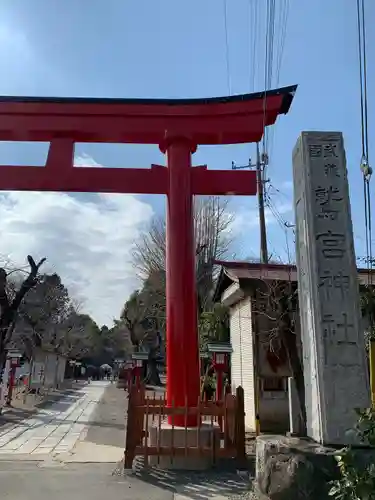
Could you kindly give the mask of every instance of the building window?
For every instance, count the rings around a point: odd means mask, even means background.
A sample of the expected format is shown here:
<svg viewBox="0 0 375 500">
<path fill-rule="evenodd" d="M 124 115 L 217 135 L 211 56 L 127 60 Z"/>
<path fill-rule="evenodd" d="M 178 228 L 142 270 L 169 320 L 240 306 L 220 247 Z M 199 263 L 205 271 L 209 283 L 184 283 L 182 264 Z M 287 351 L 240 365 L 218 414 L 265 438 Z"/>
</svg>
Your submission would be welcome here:
<svg viewBox="0 0 375 500">
<path fill-rule="evenodd" d="M 285 392 L 286 390 L 286 381 L 285 377 L 266 377 L 261 379 L 262 391 L 265 392 Z"/>
</svg>

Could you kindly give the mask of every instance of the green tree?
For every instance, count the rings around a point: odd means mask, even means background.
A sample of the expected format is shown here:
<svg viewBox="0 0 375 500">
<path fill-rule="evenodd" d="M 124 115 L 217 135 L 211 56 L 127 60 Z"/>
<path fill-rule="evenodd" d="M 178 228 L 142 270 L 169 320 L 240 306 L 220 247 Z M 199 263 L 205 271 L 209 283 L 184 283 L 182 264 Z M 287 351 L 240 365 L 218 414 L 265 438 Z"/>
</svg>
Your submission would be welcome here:
<svg viewBox="0 0 375 500">
<path fill-rule="evenodd" d="M 72 358 L 80 359 L 87 355 L 91 355 L 99 349 L 98 334 L 98 327 L 89 315 L 80 313 L 77 306 L 71 298 L 59 275 L 55 273 L 50 275 L 46 274 L 41 276 L 38 282 L 25 299 L 18 310 L 18 317 L 13 340 L 17 346 L 22 348 L 31 360 L 34 356 L 35 349 L 39 348 Z"/>
<path fill-rule="evenodd" d="M 164 357 L 165 321 L 165 282 L 163 273 L 154 271 L 144 282 L 142 289 L 133 293 L 125 304 L 121 313 L 120 321 L 125 325 L 128 331 L 134 350 L 143 350 L 148 353 L 148 360 L 146 366 L 146 381 L 158 385 L 161 383 L 157 367 L 157 362 L 160 357 Z"/>
<path fill-rule="evenodd" d="M 142 289 L 133 292 L 123 307 L 120 318 L 125 324 L 129 331 L 132 344 L 136 348 L 144 347 L 155 342 L 157 331 L 165 339 L 165 320 L 166 316 L 165 307 L 165 276 L 163 272 L 154 272 L 144 280 Z"/>
<path fill-rule="evenodd" d="M 364 455 L 351 447 L 346 447 L 335 457 L 339 468 L 340 478 L 330 482 L 331 490 L 330 488 L 329 495 L 337 500 L 375 500 L 375 464 L 370 460 L 366 460 Z M 362 410 L 356 410 L 359 418 L 355 427 L 352 432 L 363 446 L 375 447 L 375 414 L 374 407 Z"/>
<path fill-rule="evenodd" d="M 34 348 L 51 346 L 57 342 L 58 327 L 66 320 L 72 309 L 68 291 L 63 284 L 60 277 L 56 274 L 48 275 L 41 276 L 34 288 L 30 292 L 21 305 L 19 310 L 16 331 L 16 335 L 24 344 L 25 348 L 31 357 Z"/>
<path fill-rule="evenodd" d="M 360 285 L 360 301 L 362 316 L 367 319 L 367 323 L 365 332 L 366 340 L 375 340 L 375 284 L 373 285 Z"/>
<path fill-rule="evenodd" d="M 201 315 L 199 321 L 199 327 L 200 345 L 201 351 L 205 351 L 208 343 L 223 342 L 230 342 L 229 317 L 229 312 L 228 308 L 220 303 L 213 304 L 212 310 L 204 311 Z"/>
</svg>

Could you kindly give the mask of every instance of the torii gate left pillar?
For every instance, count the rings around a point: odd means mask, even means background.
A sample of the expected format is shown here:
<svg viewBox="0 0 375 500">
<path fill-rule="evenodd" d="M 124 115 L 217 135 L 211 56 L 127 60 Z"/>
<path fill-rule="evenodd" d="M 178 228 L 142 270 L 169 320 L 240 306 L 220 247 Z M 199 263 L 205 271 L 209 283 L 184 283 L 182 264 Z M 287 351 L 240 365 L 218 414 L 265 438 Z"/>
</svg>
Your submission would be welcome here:
<svg viewBox="0 0 375 500">
<path fill-rule="evenodd" d="M 230 144 L 260 141 L 264 127 L 274 123 L 279 114 L 288 112 L 296 86 L 261 93 L 221 98 L 184 100 L 34 98 L 0 97 L 0 140 L 15 141 L 38 141 L 51 142 L 45 167 L 0 166 L 0 190 L 14 190 L 166 194 L 168 199 L 167 218 L 167 404 L 195 406 L 198 400 L 200 389 L 195 272 L 195 253 L 193 219 L 193 195 L 256 195 L 256 173 L 251 171 L 211 171 L 204 167 L 191 168 L 191 155 L 199 144 Z M 167 156 L 167 168 L 154 166 L 150 169 L 130 169 L 73 167 L 74 142 L 93 142 L 157 144 Z M 191 417 L 185 423 L 185 415 L 174 418 L 174 425 L 197 425 L 196 417 Z"/>
</svg>

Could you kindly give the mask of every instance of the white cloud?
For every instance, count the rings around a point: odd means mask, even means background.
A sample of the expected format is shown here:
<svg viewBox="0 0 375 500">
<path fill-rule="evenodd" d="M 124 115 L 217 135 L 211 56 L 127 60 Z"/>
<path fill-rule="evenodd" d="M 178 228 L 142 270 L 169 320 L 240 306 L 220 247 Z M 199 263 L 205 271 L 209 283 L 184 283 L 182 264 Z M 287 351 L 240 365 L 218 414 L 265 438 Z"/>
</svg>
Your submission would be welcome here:
<svg viewBox="0 0 375 500">
<path fill-rule="evenodd" d="M 134 242 L 154 214 L 152 207 L 135 196 L 102 194 L 86 196 L 61 193 L 2 192 L 0 196 L 0 255 L 5 255 L 18 265 L 24 265 L 27 253 L 33 255 L 35 259 L 47 256 L 46 272 L 59 272 L 71 295 L 84 301 L 83 309 L 92 315 L 99 324 L 110 323 L 113 317 L 118 317 L 123 304 L 138 282 L 130 260 Z M 96 163 L 89 157 L 75 159 L 75 164 L 90 165 Z"/>
<path fill-rule="evenodd" d="M 97 162 L 90 156 L 84 153 L 84 154 L 75 157 L 74 160 L 74 166 L 77 167 L 97 167 L 99 168 L 103 166 Z"/>
</svg>

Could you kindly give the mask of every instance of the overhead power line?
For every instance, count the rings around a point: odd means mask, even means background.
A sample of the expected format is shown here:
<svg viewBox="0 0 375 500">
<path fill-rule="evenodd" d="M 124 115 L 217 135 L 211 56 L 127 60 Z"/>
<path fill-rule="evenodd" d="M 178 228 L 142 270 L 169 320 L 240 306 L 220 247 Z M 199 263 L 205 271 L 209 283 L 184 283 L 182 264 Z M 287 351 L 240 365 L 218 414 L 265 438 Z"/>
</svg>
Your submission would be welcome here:
<svg viewBox="0 0 375 500">
<path fill-rule="evenodd" d="M 363 175 L 364 216 L 365 226 L 366 252 L 366 257 L 369 283 L 372 284 L 373 255 L 372 250 L 372 230 L 371 209 L 370 182 L 372 174 L 372 169 L 370 165 L 369 158 L 368 123 L 367 76 L 366 32 L 366 26 L 365 7 L 364 0 L 357 0 L 357 25 L 358 47 L 359 71 L 360 97 L 361 131 L 362 154 L 360 167 Z"/>
</svg>

